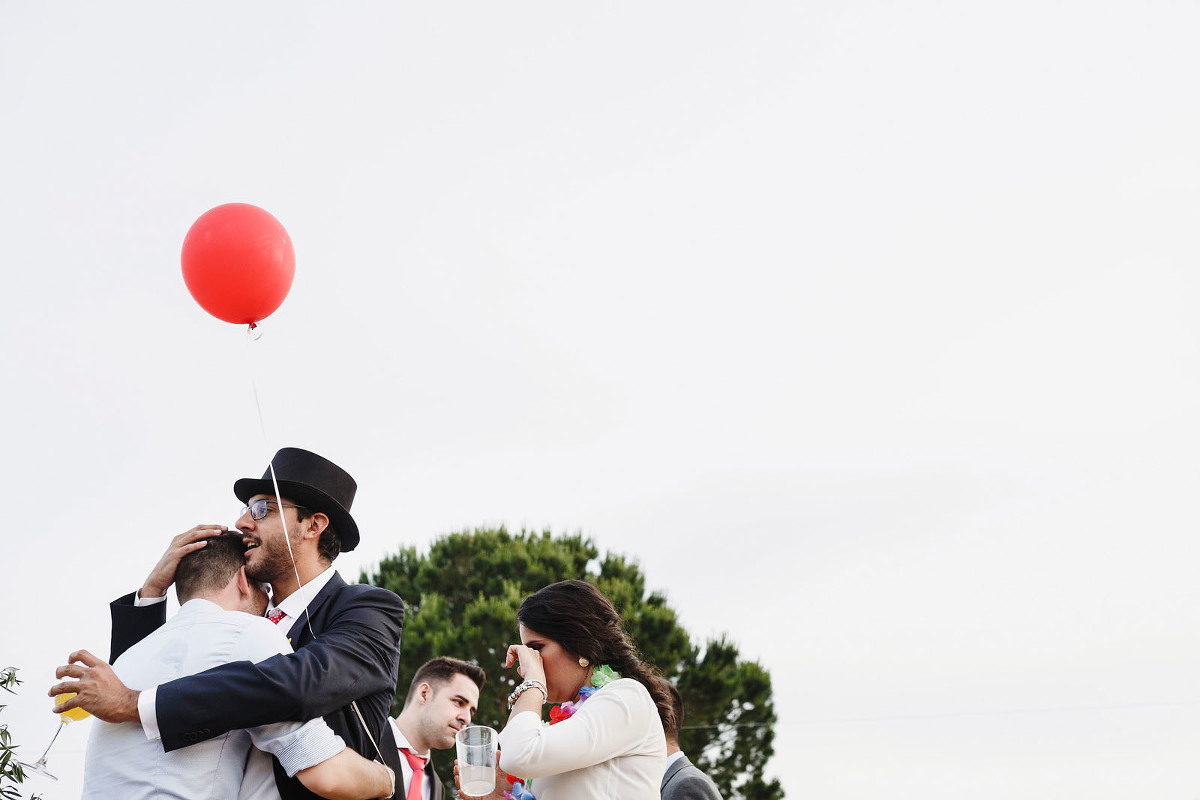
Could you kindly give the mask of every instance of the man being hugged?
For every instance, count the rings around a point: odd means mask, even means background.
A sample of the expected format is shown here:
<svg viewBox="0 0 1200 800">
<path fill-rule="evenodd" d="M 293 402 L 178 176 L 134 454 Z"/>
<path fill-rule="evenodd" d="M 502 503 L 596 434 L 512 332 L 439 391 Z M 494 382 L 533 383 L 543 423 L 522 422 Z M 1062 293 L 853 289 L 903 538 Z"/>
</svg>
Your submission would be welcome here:
<svg viewBox="0 0 1200 800">
<path fill-rule="evenodd" d="M 246 573 L 250 579 L 271 583 L 273 610 L 267 615 L 287 636 L 297 652 L 275 656 L 259 663 L 239 661 L 140 691 L 126 688 L 105 663 L 84 650 L 71 655 L 72 664 L 58 668 L 58 676 L 79 679 L 54 686 L 51 695 L 75 690 L 79 695 L 56 708 L 56 713 L 80 705 L 100 719 L 112 722 L 140 721 L 148 740 L 159 740 L 168 752 L 240 729 L 288 720 L 307 720 L 322 716 L 352 749 L 369 758 L 381 758 L 396 774 L 401 771 L 388 713 L 395 689 L 404 603 L 394 593 L 377 587 L 347 584 L 330 564 L 342 550 L 353 550 L 361 537 L 349 511 L 357 486 L 349 474 L 323 457 L 299 448 L 283 448 L 272 461 L 280 497 L 276 495 L 270 465 L 261 479 L 245 478 L 234 483 L 234 494 L 246 504 L 236 526 L 247 546 Z M 163 599 L 183 555 L 205 546 L 205 539 L 224 532 L 224 526 L 202 525 L 176 537 L 140 591 L 113 602 L 112 659 L 165 622 Z M 289 799 L 314 797 L 275 760 L 275 771 L 281 795 Z"/>
<path fill-rule="evenodd" d="M 288 776 L 296 775 L 302 784 L 323 797 L 350 800 L 391 797 L 394 777 L 382 764 L 371 762 L 349 749 L 321 718 L 306 722 L 279 723 L 231 731 L 186 749 L 167 753 L 136 724 L 97 721 L 92 725 L 85 763 L 83 798 L 143 798 L 196 796 L 202 786 L 205 796 L 262 800 L 279 798 L 268 753 L 276 756 Z M 130 687 L 147 687 L 234 660 L 260 661 L 291 650 L 282 633 L 262 616 L 269 600 L 263 588 L 246 577 L 244 562 L 245 545 L 239 535 L 227 535 L 208 540 L 205 547 L 181 559 L 175 581 L 181 608 L 178 614 L 115 661 L 112 669 Z"/>
</svg>

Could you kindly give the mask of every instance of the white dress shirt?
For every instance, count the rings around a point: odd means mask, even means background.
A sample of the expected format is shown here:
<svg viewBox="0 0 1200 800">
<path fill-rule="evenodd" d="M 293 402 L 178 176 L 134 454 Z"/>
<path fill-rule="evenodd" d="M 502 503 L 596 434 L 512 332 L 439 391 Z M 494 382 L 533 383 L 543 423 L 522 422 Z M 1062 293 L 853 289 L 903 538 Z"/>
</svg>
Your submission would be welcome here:
<svg viewBox="0 0 1200 800">
<path fill-rule="evenodd" d="M 301 616 L 306 607 L 326 585 L 336 572 L 335 567 L 331 566 L 287 597 L 277 606 L 272 603 L 268 609 L 268 615 L 277 610 L 284 612 L 284 617 L 276 624 L 285 634 Z"/>
<path fill-rule="evenodd" d="M 659 800 L 659 792 L 666 765 L 666 741 L 657 707 L 646 688 L 635 679 L 620 679 L 606 685 L 581 704 L 571 717 L 551 726 L 543 726 L 540 714 L 530 711 L 514 715 L 498 737 L 501 769 L 512 775 L 533 779 L 531 788 L 538 800 L 577 800 L 581 798 L 620 798 L 624 800 Z"/>
<path fill-rule="evenodd" d="M 273 780 L 266 780 L 262 760 L 248 768 L 248 761 L 259 749 L 275 755 L 289 776 L 332 757 L 346 748 L 342 740 L 320 718 L 305 723 L 287 722 L 234 731 L 166 754 L 159 742 L 148 740 L 137 723 L 112 724 L 96 719 L 91 728 L 85 761 L 83 798 L 120 798 L 127 800 L 158 798 L 236 797 L 279 798 Z M 291 650 L 284 636 L 267 619 L 226 609 L 198 597 L 185 603 L 170 621 L 122 654 L 111 667 L 128 688 L 138 690 L 234 661 L 245 660 L 256 662 Z M 252 792 L 240 795 L 243 779 L 248 770 L 257 780 Z M 265 759 L 269 768 L 269 757 L 259 753 L 256 758 Z"/>
<path fill-rule="evenodd" d="M 415 750 L 400 730 L 395 719 L 389 717 L 394 733 L 400 757 L 401 775 L 397 777 L 397 797 L 407 797 L 408 788 L 411 783 L 413 771 L 403 751 L 410 748 L 415 752 Z M 433 782 L 426 774 L 423 785 L 423 800 L 432 800 Z M 427 752 L 417 754 L 428 759 L 431 754 Z"/>
</svg>

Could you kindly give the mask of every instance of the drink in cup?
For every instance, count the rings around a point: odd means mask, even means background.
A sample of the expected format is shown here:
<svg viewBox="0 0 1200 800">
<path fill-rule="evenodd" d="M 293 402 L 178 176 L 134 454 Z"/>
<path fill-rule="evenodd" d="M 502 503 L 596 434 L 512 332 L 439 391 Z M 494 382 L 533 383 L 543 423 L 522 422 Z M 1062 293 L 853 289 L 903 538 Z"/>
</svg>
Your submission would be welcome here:
<svg viewBox="0 0 1200 800">
<path fill-rule="evenodd" d="M 496 774 L 497 732 L 492 728 L 485 726 L 469 726 L 460 730 L 456 735 L 456 747 L 458 763 L 460 788 L 463 794 L 474 796 L 485 796 L 491 794 L 495 787 Z"/>
<path fill-rule="evenodd" d="M 25 771 L 39 774 L 54 780 L 59 779 L 47 770 L 47 755 L 62 729 L 72 720 L 80 721 L 88 717 L 90 713 L 83 709 L 78 707 L 59 714 L 60 722 L 50 743 L 37 761 L 31 764 L 20 762 Z M 66 702 L 75 697 L 76 693 L 72 692 L 57 695 L 51 699 L 52 705 L 56 706 Z"/>
<path fill-rule="evenodd" d="M 80 721 L 86 718 L 91 714 L 81 707 L 76 707 L 60 714 L 60 718 L 65 722 L 73 720 Z M 54 705 L 58 705 L 66 702 L 75 697 L 76 693 L 72 692 L 58 695 L 53 698 Z"/>
</svg>

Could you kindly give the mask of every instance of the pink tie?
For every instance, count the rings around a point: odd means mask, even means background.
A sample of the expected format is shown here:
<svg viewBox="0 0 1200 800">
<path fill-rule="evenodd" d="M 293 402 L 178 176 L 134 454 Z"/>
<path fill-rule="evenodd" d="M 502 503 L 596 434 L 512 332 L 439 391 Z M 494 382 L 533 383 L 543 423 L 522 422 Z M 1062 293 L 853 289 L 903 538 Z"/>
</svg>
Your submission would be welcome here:
<svg viewBox="0 0 1200 800">
<path fill-rule="evenodd" d="M 268 620 L 277 625 L 286 615 L 283 611 L 277 608 L 266 616 Z"/>
<path fill-rule="evenodd" d="M 424 769 L 427 758 L 418 755 L 410 749 L 402 748 L 401 751 L 405 756 L 409 764 L 413 771 L 413 776 L 405 800 L 423 800 L 423 789 Z"/>
</svg>

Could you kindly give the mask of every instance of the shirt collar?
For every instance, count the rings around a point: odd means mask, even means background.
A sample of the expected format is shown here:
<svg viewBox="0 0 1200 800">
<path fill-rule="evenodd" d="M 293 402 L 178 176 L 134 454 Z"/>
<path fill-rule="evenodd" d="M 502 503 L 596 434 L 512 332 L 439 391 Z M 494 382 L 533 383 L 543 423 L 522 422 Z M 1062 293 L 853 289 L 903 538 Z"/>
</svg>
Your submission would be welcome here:
<svg viewBox="0 0 1200 800">
<path fill-rule="evenodd" d="M 667 756 L 666 768 L 669 769 L 672 764 L 679 759 L 684 757 L 684 753 L 681 749 Z"/>
<path fill-rule="evenodd" d="M 396 718 L 388 717 L 394 730 L 397 745 L 399 749 L 410 749 L 416 752 L 416 750 L 407 739 L 400 729 Z M 425 753 L 417 753 L 420 757 L 427 758 L 431 755 L 427 752 Z"/>
<path fill-rule="evenodd" d="M 304 585 L 302 590 L 295 591 L 285 599 L 277 606 L 271 604 L 269 611 L 277 608 L 281 610 L 287 615 L 287 619 L 295 620 L 299 618 L 304 609 L 306 599 L 310 604 L 316 596 L 326 585 L 336 572 L 332 565 Z"/>
<path fill-rule="evenodd" d="M 224 610 L 222 607 L 207 599 L 199 597 L 193 597 L 180 606 L 180 613 L 201 613 L 214 610 Z"/>
</svg>

